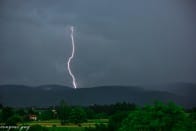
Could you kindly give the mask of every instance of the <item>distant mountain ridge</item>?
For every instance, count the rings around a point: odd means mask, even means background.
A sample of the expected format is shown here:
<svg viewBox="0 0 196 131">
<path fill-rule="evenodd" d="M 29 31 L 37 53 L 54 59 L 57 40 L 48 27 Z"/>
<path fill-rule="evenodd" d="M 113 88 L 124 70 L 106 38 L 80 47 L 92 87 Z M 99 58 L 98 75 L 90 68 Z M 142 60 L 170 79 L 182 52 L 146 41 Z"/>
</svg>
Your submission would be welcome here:
<svg viewBox="0 0 196 131">
<path fill-rule="evenodd" d="M 43 107 L 48 106 L 55 105 L 59 104 L 60 100 L 64 99 L 68 104 L 75 105 L 80 105 L 103 104 L 110 104 L 118 102 L 123 102 L 123 101 L 137 104 L 142 105 L 151 103 L 155 100 L 166 101 L 173 101 L 177 103 L 186 107 L 191 107 L 196 106 L 195 96 L 193 91 L 196 89 L 196 85 L 192 84 L 191 86 L 186 84 L 182 85 L 178 88 L 176 87 L 172 90 L 168 89 L 164 91 L 153 90 L 141 88 L 136 86 L 102 86 L 90 88 L 84 88 L 74 89 L 66 86 L 60 85 L 43 85 L 34 87 L 23 85 L 0 85 L 0 102 L 4 105 L 21 107 L 28 106 L 34 106 Z M 181 92 L 178 90 L 183 90 L 184 94 L 177 92 Z"/>
</svg>

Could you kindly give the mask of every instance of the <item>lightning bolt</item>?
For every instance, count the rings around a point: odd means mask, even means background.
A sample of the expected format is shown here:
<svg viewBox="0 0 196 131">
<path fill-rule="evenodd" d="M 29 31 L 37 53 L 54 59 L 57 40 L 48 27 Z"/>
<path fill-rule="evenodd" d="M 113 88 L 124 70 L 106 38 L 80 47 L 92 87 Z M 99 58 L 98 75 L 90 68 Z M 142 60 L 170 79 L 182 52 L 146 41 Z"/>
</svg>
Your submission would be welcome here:
<svg viewBox="0 0 196 131">
<path fill-rule="evenodd" d="M 75 46 L 73 34 L 74 32 L 74 28 L 72 25 L 70 28 L 71 32 L 70 37 L 71 37 L 72 51 L 71 55 L 68 60 L 67 65 L 67 67 L 69 74 L 72 78 L 72 83 L 74 88 L 76 89 L 77 87 L 77 85 L 75 77 L 71 70 L 70 65 L 71 60 L 74 58 L 75 52 Z"/>
</svg>

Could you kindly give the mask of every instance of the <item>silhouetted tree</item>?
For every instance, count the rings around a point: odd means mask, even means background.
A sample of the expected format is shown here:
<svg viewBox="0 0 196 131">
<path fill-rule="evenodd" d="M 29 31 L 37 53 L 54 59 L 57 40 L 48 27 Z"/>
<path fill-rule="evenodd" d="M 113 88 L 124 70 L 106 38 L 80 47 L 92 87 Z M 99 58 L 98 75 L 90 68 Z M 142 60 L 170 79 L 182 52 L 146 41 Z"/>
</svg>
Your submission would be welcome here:
<svg viewBox="0 0 196 131">
<path fill-rule="evenodd" d="M 189 112 L 191 119 L 194 119 L 192 120 L 196 121 L 196 107 L 192 108 Z"/>
<path fill-rule="evenodd" d="M 1 105 L 0 103 L 0 109 L 4 108 L 3 107 L 2 103 Z"/>
<path fill-rule="evenodd" d="M 14 113 L 12 108 L 8 107 L 4 107 L 2 110 L 1 118 L 3 122 L 5 122 L 12 116 L 13 116 Z"/>
<path fill-rule="evenodd" d="M 97 114 L 103 114 L 101 115 L 105 114 L 105 117 L 107 117 L 112 115 L 116 113 L 116 112 L 125 111 L 130 111 L 135 110 L 136 106 L 135 104 L 127 103 L 125 102 L 121 102 L 123 103 L 118 103 L 110 105 L 95 105 L 97 104 L 89 106 L 89 108 L 95 112 L 97 116 Z"/>
<path fill-rule="evenodd" d="M 96 113 L 94 112 L 95 111 L 89 108 L 85 108 L 86 115 L 88 119 L 92 119 L 95 118 Z"/>
<path fill-rule="evenodd" d="M 55 114 L 51 111 L 53 110 L 48 109 L 43 111 L 42 111 L 40 115 L 39 116 L 40 119 L 43 120 L 49 120 L 53 119 L 54 115 Z"/>
<path fill-rule="evenodd" d="M 28 118 L 28 111 L 26 109 L 20 108 L 22 109 L 17 109 L 15 112 L 15 114 L 18 114 L 21 118 L 22 122 L 30 120 Z"/>
<path fill-rule="evenodd" d="M 60 103 L 60 105 L 57 111 L 59 119 L 60 119 L 62 125 L 64 125 L 67 121 L 68 123 L 70 111 L 70 107 L 66 104 L 64 100 L 63 99 Z"/>
<path fill-rule="evenodd" d="M 111 116 L 109 120 L 108 129 L 111 131 L 117 131 L 121 125 L 122 121 L 128 116 L 129 112 L 130 111 L 121 111 L 117 112 Z"/>
<path fill-rule="evenodd" d="M 181 107 L 177 106 L 173 103 L 170 103 L 166 105 L 162 103 L 158 102 L 157 102 L 152 106 L 145 106 L 144 108 L 131 112 L 128 117 L 124 120 L 120 129 L 120 131 L 126 131 L 130 130 L 132 131 L 145 130 L 149 130 L 153 131 L 162 130 L 162 131 L 169 130 L 175 131 L 182 130 L 187 130 L 191 131 L 192 130 L 192 126 L 190 120 L 189 120 L 187 115 Z"/>
<path fill-rule="evenodd" d="M 22 120 L 21 116 L 17 115 L 19 114 L 14 114 L 13 116 L 9 117 L 5 123 L 6 125 L 10 125 L 14 126 L 18 125 L 16 124 L 23 121 Z"/>
<path fill-rule="evenodd" d="M 196 128 L 196 107 L 192 108 L 188 113 L 189 113 L 189 116 L 192 121 L 194 128 L 195 130 Z"/>
<path fill-rule="evenodd" d="M 70 122 L 77 124 L 84 122 L 86 122 L 87 119 L 86 114 L 86 113 L 83 108 L 79 107 L 76 107 L 72 108 L 70 115 L 70 120 L 69 118 Z"/>
</svg>

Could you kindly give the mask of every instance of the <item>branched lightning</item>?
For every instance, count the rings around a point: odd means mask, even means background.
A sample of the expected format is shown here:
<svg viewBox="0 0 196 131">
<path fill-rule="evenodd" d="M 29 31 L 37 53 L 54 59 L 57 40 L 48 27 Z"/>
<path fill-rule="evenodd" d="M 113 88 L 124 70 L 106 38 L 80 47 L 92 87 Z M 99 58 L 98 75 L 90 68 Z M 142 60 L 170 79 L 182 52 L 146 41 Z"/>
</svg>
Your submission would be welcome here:
<svg viewBox="0 0 196 131">
<path fill-rule="evenodd" d="M 72 26 L 70 27 L 71 33 L 70 35 L 71 39 L 72 47 L 72 51 L 71 55 L 68 60 L 67 64 L 67 68 L 69 73 L 72 78 L 72 83 L 74 88 L 76 89 L 77 87 L 76 80 L 74 75 L 71 70 L 70 65 L 71 60 L 74 58 L 75 52 L 75 46 L 73 34 L 74 32 L 74 27 Z"/>
</svg>

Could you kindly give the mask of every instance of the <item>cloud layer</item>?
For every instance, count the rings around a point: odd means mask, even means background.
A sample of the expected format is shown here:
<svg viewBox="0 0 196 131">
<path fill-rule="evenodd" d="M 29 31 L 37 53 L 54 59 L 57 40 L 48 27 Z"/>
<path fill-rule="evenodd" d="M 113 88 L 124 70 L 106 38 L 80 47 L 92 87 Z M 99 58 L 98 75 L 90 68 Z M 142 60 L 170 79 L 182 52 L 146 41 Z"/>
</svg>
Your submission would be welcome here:
<svg viewBox="0 0 196 131">
<path fill-rule="evenodd" d="M 87 0 L 80 1 L 72 0 L 61 0 L 57 1 L 53 0 L 42 1 L 36 0 L 19 0 L 17 1 L 1 0 L 0 6 L 0 84 L 22 84 L 35 85 L 55 83 L 71 86 L 71 80 L 66 69 L 66 62 L 71 52 L 71 47 L 68 26 L 73 25 L 76 29 L 75 37 L 76 45 L 76 56 L 72 63 L 72 69 L 77 79 L 79 87 L 86 87 L 102 85 L 144 85 L 175 82 L 195 82 L 196 74 L 196 63 L 195 59 L 196 41 L 196 37 L 195 2 L 182 0 L 180 1 L 158 0 L 143 0 L 139 1 L 133 0 L 125 0 L 121 1 L 113 0 L 101 0 L 97 1 Z"/>
</svg>

